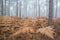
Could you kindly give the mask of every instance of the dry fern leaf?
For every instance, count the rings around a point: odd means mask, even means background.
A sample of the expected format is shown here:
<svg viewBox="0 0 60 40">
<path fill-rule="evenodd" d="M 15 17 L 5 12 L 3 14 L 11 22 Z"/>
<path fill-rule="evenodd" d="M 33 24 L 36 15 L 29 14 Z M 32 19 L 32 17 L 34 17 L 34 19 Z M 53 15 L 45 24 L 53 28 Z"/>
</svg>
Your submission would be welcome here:
<svg viewBox="0 0 60 40">
<path fill-rule="evenodd" d="M 30 27 L 24 27 L 19 30 L 15 32 L 17 33 L 12 34 L 11 37 L 14 36 L 16 36 L 21 33 L 25 33 L 34 32 L 34 30 Z"/>
<path fill-rule="evenodd" d="M 54 32 L 53 28 L 49 27 L 45 27 L 47 28 L 41 28 L 36 31 L 37 33 L 40 32 L 40 33 L 45 35 L 53 39 L 54 37 L 53 36 Z"/>
</svg>

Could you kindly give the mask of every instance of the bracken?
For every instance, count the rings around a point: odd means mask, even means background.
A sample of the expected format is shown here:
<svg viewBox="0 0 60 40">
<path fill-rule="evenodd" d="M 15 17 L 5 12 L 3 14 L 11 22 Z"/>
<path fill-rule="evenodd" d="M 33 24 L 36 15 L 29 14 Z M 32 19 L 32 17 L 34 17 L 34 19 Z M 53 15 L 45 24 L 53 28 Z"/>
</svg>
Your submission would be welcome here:
<svg viewBox="0 0 60 40">
<path fill-rule="evenodd" d="M 57 35 L 59 32 L 60 34 L 60 28 L 59 30 L 60 24 L 59 18 L 57 19 L 58 18 L 53 18 L 52 22 L 53 20 L 53 26 L 51 25 L 52 26 L 48 26 L 48 17 L 36 17 L 32 18 L 24 17 L 18 17 L 14 16 L 16 17 L 10 16 L 12 17 L 6 16 L 0 16 L 1 20 L 0 18 L 0 32 L 1 30 L 0 35 L 0 39 L 3 40 L 3 39 L 6 40 L 55 40 L 55 35 L 54 37 L 55 33 Z M 55 27 L 56 26 L 58 27 Z M 57 36 L 56 35 L 56 37 L 57 37 Z M 57 38 L 57 40 L 58 40 L 58 39 Z"/>
</svg>

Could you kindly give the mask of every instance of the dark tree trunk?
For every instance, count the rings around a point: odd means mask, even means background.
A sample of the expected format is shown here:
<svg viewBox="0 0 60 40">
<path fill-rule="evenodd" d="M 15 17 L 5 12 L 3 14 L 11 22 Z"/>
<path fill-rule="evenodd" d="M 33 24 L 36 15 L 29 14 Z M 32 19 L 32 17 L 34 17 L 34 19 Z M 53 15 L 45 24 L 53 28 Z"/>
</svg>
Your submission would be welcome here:
<svg viewBox="0 0 60 40">
<path fill-rule="evenodd" d="M 17 2 L 16 7 L 16 16 L 18 16 L 18 0 L 16 0 L 16 4 Z"/>
<path fill-rule="evenodd" d="M 2 11 L 2 15 L 0 16 L 3 16 L 3 0 L 2 1 L 2 7 L 1 5 Z"/>
<path fill-rule="evenodd" d="M 56 0 L 56 11 L 55 18 L 57 18 L 57 8 L 58 4 L 57 6 L 58 0 Z"/>
<path fill-rule="evenodd" d="M 49 0 L 49 17 L 48 22 L 49 26 L 52 25 L 52 21 L 53 15 L 53 0 Z"/>
</svg>

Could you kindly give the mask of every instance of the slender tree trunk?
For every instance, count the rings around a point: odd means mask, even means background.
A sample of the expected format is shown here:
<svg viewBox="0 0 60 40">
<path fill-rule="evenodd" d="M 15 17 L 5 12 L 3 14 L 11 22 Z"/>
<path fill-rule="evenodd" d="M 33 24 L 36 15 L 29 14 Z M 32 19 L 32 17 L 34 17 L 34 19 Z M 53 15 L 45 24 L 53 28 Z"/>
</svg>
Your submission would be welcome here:
<svg viewBox="0 0 60 40">
<path fill-rule="evenodd" d="M 18 16 L 18 0 L 16 0 L 16 4 L 17 2 L 16 7 L 16 16 Z"/>
<path fill-rule="evenodd" d="M 5 1 L 5 8 L 4 6 L 5 10 L 5 16 L 6 14 L 6 0 Z"/>
<path fill-rule="evenodd" d="M 58 4 L 57 6 L 58 0 L 56 0 L 56 11 L 55 18 L 57 18 L 57 8 Z"/>
<path fill-rule="evenodd" d="M 9 1 L 9 5 L 8 12 L 9 10 L 8 15 L 9 17 L 10 15 L 10 0 Z"/>
<path fill-rule="evenodd" d="M 21 0 L 20 2 L 20 18 L 21 16 Z"/>
<path fill-rule="evenodd" d="M 1 9 L 2 7 L 2 12 L 1 16 L 3 16 L 3 0 L 2 0 L 2 4 Z"/>
<path fill-rule="evenodd" d="M 38 11 L 40 17 L 40 3 L 39 5 L 40 0 L 38 0 Z"/>
<path fill-rule="evenodd" d="M 49 26 L 52 25 L 52 21 L 53 15 L 53 0 L 49 0 L 49 17 L 48 22 Z"/>
</svg>

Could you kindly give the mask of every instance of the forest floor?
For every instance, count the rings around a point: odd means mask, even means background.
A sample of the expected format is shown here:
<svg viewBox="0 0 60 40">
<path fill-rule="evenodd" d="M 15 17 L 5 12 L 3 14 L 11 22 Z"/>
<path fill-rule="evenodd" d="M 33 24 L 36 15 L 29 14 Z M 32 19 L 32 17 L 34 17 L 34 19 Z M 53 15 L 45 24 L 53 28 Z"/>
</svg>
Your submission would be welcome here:
<svg viewBox="0 0 60 40">
<path fill-rule="evenodd" d="M 48 17 L 36 17 L 32 18 L 24 17 L 15 17 L 11 16 L 11 17 L 4 16 L 0 16 L 0 40 L 60 40 L 60 18 L 53 18 L 52 21 L 52 25 L 50 27 L 48 24 Z"/>
</svg>

